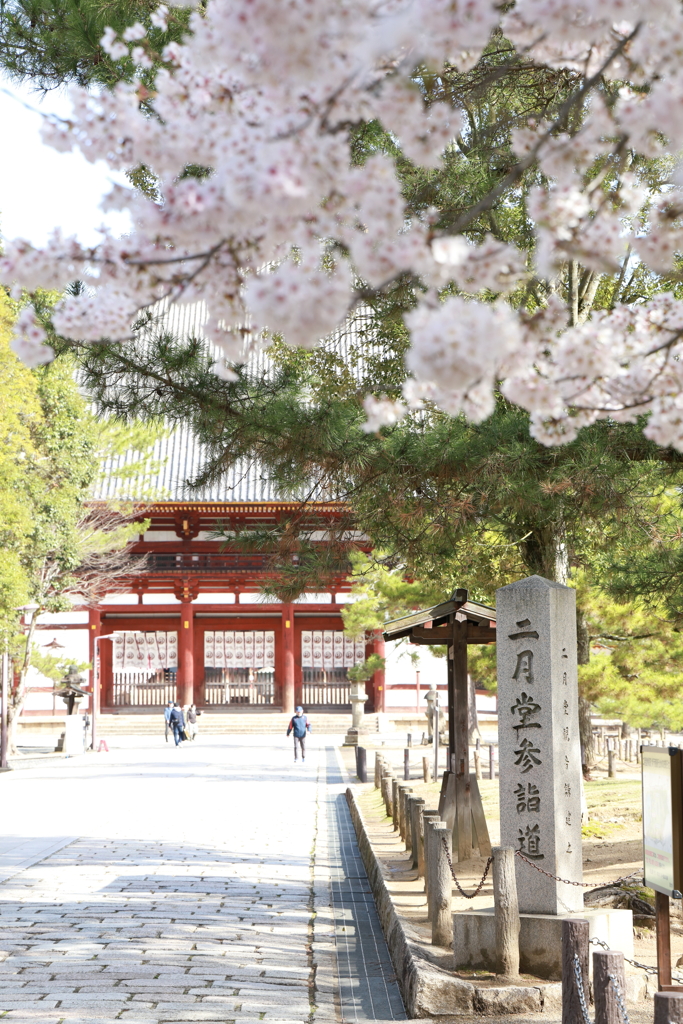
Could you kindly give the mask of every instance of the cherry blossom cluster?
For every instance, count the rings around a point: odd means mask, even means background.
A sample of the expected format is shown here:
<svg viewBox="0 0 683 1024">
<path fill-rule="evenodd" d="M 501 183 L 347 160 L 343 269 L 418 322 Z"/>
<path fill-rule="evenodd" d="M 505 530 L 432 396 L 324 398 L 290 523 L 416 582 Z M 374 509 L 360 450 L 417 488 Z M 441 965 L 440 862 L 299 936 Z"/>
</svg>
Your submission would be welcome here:
<svg viewBox="0 0 683 1024">
<path fill-rule="evenodd" d="M 603 273 L 621 279 L 627 260 L 640 260 L 655 273 L 669 273 L 683 247 L 683 198 L 675 171 L 663 194 L 653 198 L 630 171 L 631 153 L 672 158 L 683 145 L 683 17 L 678 0 L 520 0 L 503 15 L 494 0 L 209 0 L 204 12 L 193 12 L 186 42 L 167 45 L 152 93 L 140 80 L 119 83 L 112 91 L 72 90 L 72 117 L 45 121 L 44 139 L 61 152 L 78 148 L 89 161 L 104 160 L 115 172 L 145 165 L 158 179 L 158 199 L 116 184 L 103 206 L 130 211 L 132 230 L 121 239 L 102 231 L 101 244 L 89 249 L 56 233 L 42 250 L 20 239 L 5 242 L 0 278 L 17 296 L 40 287 L 64 291 L 52 321 L 60 335 L 82 342 L 128 339 L 138 313 L 158 302 L 202 303 L 205 336 L 221 351 L 214 370 L 228 381 L 245 351 L 245 338 L 273 338 L 310 348 L 340 325 L 368 288 L 381 290 L 405 273 L 418 282 L 419 305 L 405 318 L 411 334 L 404 402 L 370 395 L 365 404 L 368 429 L 376 430 L 426 402 L 478 421 L 491 413 L 496 386 L 531 413 L 534 435 L 546 445 L 565 441 L 598 416 L 624 420 L 649 412 L 648 436 L 683 449 L 683 378 L 679 347 L 683 324 L 683 304 L 670 293 L 634 308 L 621 304 L 616 282 L 612 309 L 596 313 L 559 300 L 557 283 L 568 266 L 582 268 L 585 295 Z M 407 215 L 394 160 L 381 153 L 354 167 L 351 148 L 353 126 L 375 118 L 413 162 L 434 170 L 467 127 L 463 112 L 442 99 L 431 104 L 416 85 L 416 67 L 471 69 L 496 30 L 502 30 L 527 59 L 577 72 L 584 84 L 569 117 L 516 129 L 512 141 L 519 168 L 540 171 L 525 206 L 537 238 L 531 255 L 489 236 L 475 244 L 467 236 L 467 216 L 448 234 L 435 234 L 432 218 Z M 120 34 L 107 28 L 100 44 L 115 60 L 128 56 L 146 70 L 153 51 L 144 25 L 137 21 Z M 26 306 L 17 324 L 15 350 L 31 366 L 51 358 L 44 330 Z M 602 76 L 625 83 L 609 107 L 595 89 Z M 165 28 L 170 10 L 163 4 L 150 17 L 154 28 Z M 529 313 L 522 295 L 551 296 Z M 75 295 L 65 289 L 76 279 L 84 284 Z"/>
</svg>

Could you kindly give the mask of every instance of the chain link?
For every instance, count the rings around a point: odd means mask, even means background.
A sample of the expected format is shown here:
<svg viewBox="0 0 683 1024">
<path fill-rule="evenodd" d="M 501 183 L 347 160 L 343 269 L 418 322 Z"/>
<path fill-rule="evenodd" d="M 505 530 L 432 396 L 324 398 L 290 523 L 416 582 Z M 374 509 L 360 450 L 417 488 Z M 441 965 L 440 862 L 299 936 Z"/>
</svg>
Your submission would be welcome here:
<svg viewBox="0 0 683 1024">
<path fill-rule="evenodd" d="M 621 990 L 617 977 L 612 974 L 608 974 L 608 977 L 614 991 L 615 998 L 623 1024 L 630 1024 L 630 1022 Z"/>
<path fill-rule="evenodd" d="M 607 888 L 628 880 L 641 873 L 641 868 L 629 874 L 613 881 L 607 882 L 596 886 L 594 882 L 587 883 L 569 880 L 564 879 L 542 868 L 529 859 L 521 851 L 515 850 L 515 855 L 541 873 L 552 879 L 560 882 L 578 887 L 591 888 L 596 889 L 603 888 Z"/>
<path fill-rule="evenodd" d="M 590 1018 L 586 1001 L 583 983 L 583 979 L 580 961 L 577 953 L 574 953 L 573 962 L 573 967 L 576 983 L 578 998 L 583 1018 L 584 1024 L 593 1024 Z"/>
<path fill-rule="evenodd" d="M 459 881 L 455 874 L 452 859 L 449 851 L 447 842 L 444 836 L 441 836 L 442 843 L 451 874 L 457 888 L 461 895 L 467 899 L 472 899 L 477 896 L 483 887 L 487 877 L 490 867 L 493 862 L 493 858 L 489 856 L 481 879 L 473 893 L 469 894 L 465 892 L 461 886 Z"/>
<path fill-rule="evenodd" d="M 635 967 L 653 976 L 658 974 L 658 968 L 654 966 L 646 965 L 637 961 L 624 957 L 625 961 Z M 598 945 L 605 949 L 611 948 L 606 942 L 596 937 L 589 938 L 589 944 Z M 683 982 L 683 976 L 672 971 L 672 979 L 679 982 Z"/>
</svg>

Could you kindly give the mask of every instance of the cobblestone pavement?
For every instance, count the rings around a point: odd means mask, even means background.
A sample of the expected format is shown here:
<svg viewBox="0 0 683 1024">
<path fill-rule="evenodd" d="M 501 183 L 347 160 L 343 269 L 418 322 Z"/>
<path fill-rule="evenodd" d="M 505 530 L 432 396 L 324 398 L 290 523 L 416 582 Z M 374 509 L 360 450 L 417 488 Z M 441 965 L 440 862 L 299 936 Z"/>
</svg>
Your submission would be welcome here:
<svg viewBox="0 0 683 1024">
<path fill-rule="evenodd" d="M 0 1012 L 13 1024 L 95 1024 L 118 1019 L 129 1024 L 160 1022 L 321 1022 L 401 1019 L 405 1016 L 367 886 L 348 827 L 342 781 L 334 749 L 312 742 L 305 764 L 294 765 L 290 744 L 273 737 L 208 737 L 177 748 L 158 741 L 69 760 L 63 764 L 0 775 L 4 837 L 0 842 Z"/>
</svg>

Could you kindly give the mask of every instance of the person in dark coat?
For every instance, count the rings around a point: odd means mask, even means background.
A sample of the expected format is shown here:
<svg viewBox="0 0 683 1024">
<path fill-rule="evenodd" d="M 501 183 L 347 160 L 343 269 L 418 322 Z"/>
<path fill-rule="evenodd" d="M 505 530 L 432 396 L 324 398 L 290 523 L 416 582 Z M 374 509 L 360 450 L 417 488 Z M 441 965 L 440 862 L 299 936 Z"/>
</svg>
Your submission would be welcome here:
<svg viewBox="0 0 683 1024">
<path fill-rule="evenodd" d="M 184 739 L 185 720 L 182 710 L 177 702 L 173 706 L 170 713 L 169 720 L 174 735 L 176 748 Z"/>
<path fill-rule="evenodd" d="M 170 720 L 171 713 L 173 706 L 173 701 L 168 701 L 164 709 L 165 727 L 165 739 L 168 743 L 169 733 L 173 731 L 171 727 Z"/>
<path fill-rule="evenodd" d="M 311 725 L 301 706 L 296 707 L 295 714 L 290 721 L 287 731 L 287 737 L 293 732 L 294 746 L 294 757 L 295 763 L 298 759 L 299 746 L 301 750 L 301 760 L 305 761 L 305 749 L 306 733 L 311 731 Z"/>
</svg>

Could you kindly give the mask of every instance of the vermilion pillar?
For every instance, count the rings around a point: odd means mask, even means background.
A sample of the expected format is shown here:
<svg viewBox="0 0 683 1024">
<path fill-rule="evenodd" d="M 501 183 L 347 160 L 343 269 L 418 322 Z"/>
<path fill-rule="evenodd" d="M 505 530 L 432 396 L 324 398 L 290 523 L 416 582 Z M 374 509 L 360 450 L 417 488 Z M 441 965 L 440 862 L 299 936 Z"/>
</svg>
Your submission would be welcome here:
<svg viewBox="0 0 683 1024">
<path fill-rule="evenodd" d="M 288 714 L 293 714 L 295 705 L 295 665 L 294 642 L 294 606 L 290 604 L 282 605 L 283 670 L 282 693 L 282 710 Z"/>
<path fill-rule="evenodd" d="M 181 619 L 178 649 L 179 665 L 177 692 L 177 701 L 182 706 L 194 703 L 194 632 L 193 609 L 191 601 L 182 601 L 181 606 Z"/>
<path fill-rule="evenodd" d="M 95 643 L 95 639 L 101 635 L 101 615 L 100 610 L 91 608 L 89 611 L 89 660 L 92 666 L 91 673 L 91 697 L 89 703 L 88 712 L 92 715 L 95 687 L 97 676 L 101 693 L 102 685 L 101 657 L 98 665 L 96 663 L 96 656 L 100 653 L 99 649 L 101 645 Z"/>
<path fill-rule="evenodd" d="M 385 700 L 385 670 L 382 668 L 373 673 L 373 685 L 375 697 L 375 711 L 384 712 L 386 707 Z M 382 635 L 382 631 L 379 630 L 374 633 L 372 643 L 372 653 L 377 655 L 382 658 L 385 658 L 385 642 Z"/>
</svg>

